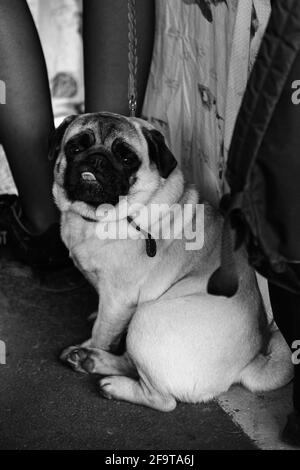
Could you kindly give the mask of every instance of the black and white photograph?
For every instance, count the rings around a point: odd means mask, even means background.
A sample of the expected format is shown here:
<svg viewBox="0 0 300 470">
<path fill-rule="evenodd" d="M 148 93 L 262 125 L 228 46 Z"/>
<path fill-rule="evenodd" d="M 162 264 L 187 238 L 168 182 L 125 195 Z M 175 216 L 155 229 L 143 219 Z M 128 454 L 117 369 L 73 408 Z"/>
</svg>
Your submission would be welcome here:
<svg viewBox="0 0 300 470">
<path fill-rule="evenodd" d="M 258 451 L 300 451 L 300 2 L 296 0 L 0 0 L 0 451 L 100 451 L 103 467 L 144 468 L 159 467 L 200 468 L 204 451 L 246 451 L 254 456 Z"/>
</svg>

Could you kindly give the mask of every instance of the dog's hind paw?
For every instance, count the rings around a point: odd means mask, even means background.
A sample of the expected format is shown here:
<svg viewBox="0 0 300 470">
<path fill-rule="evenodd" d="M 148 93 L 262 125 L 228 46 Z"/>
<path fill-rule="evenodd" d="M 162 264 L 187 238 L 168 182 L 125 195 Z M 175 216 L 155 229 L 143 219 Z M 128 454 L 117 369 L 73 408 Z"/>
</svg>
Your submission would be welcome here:
<svg viewBox="0 0 300 470">
<path fill-rule="evenodd" d="M 100 396 L 106 399 L 110 400 L 114 397 L 113 396 L 110 392 L 111 384 L 110 380 L 107 378 L 103 378 L 105 379 L 100 380 L 99 384 L 99 388 Z"/>
</svg>

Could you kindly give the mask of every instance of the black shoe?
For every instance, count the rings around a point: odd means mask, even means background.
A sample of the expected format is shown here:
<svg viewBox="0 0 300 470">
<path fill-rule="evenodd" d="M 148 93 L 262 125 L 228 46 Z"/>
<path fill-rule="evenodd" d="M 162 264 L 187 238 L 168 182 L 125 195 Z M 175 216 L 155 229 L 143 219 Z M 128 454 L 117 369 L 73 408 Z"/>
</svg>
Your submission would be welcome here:
<svg viewBox="0 0 300 470">
<path fill-rule="evenodd" d="M 295 410 L 294 412 L 289 415 L 288 414 L 287 423 L 282 434 L 282 438 L 283 442 L 291 446 L 299 446 L 300 448 L 300 412 L 299 412 Z"/>
<path fill-rule="evenodd" d="M 46 271 L 51 271 L 72 266 L 73 264 L 68 252 L 61 239 L 60 232 L 60 228 L 58 223 L 52 225 L 43 233 L 39 235 L 35 235 L 29 232 L 22 221 L 22 210 L 17 196 L 3 195 L 0 198 L 0 213 L 1 227 L 6 228 L 9 245 L 19 261 L 33 268 Z"/>
</svg>

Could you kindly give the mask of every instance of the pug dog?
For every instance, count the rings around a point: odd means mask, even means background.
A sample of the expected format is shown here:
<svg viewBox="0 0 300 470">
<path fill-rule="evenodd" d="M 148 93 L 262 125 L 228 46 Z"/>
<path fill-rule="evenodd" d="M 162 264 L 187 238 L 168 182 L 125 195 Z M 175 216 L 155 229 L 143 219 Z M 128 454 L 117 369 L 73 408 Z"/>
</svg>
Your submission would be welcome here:
<svg viewBox="0 0 300 470">
<path fill-rule="evenodd" d="M 240 383 L 253 391 L 268 391 L 284 385 L 292 378 L 292 365 L 289 349 L 279 331 L 271 327 L 268 322 L 254 272 L 248 265 L 243 247 L 236 254 L 240 283 L 238 291 L 232 298 L 218 297 L 207 294 L 207 281 L 220 263 L 221 232 L 223 221 L 221 215 L 208 204 L 202 205 L 197 191 L 186 183 L 174 157 L 160 132 L 144 120 L 104 112 L 67 117 L 56 131 L 51 147 L 50 156 L 55 162 L 53 191 L 56 203 L 61 212 L 61 234 L 74 262 L 99 293 L 99 306 L 91 337 L 82 344 L 69 347 L 62 352 L 61 359 L 76 371 L 102 375 L 98 388 L 103 397 L 126 401 L 164 411 L 174 410 L 177 401 L 197 403 L 209 400 L 228 390 L 232 384 Z M 142 212 L 131 208 L 137 204 L 150 211 L 154 205 L 163 205 L 164 209 L 147 224 Z M 188 245 L 195 226 L 204 233 L 204 243 L 195 250 Z M 168 218 L 172 229 L 169 237 L 160 237 L 157 226 Z M 126 330 L 126 351 L 121 355 L 115 355 L 116 347 Z M 182 211 L 187 205 L 190 209 L 188 217 L 182 217 Z M 127 229 L 131 231 L 131 236 L 121 236 Z M 119 236 L 101 236 L 108 231 Z M 175 205 L 177 210 L 170 213 Z"/>
</svg>

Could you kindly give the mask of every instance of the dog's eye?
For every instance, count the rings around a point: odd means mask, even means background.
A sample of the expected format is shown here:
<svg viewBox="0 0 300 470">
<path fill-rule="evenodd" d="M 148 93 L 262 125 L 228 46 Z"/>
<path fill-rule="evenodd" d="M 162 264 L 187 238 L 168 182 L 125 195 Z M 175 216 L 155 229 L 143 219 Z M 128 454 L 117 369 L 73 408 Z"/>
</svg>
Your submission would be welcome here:
<svg viewBox="0 0 300 470">
<path fill-rule="evenodd" d="M 136 161 L 136 157 L 135 154 L 131 153 L 126 153 L 128 154 L 121 155 L 122 162 L 127 165 L 130 165 Z"/>
<path fill-rule="evenodd" d="M 72 147 L 71 145 L 71 148 L 69 150 L 70 153 L 75 154 L 80 153 L 82 150 L 83 149 L 78 146 L 74 146 Z"/>
<path fill-rule="evenodd" d="M 66 154 L 70 156 L 74 156 L 78 154 L 84 150 L 85 149 L 81 146 L 77 144 L 68 143 L 66 147 Z"/>
<path fill-rule="evenodd" d="M 94 133 L 90 130 L 87 131 L 79 134 L 70 139 L 70 140 L 66 145 L 65 150 L 67 155 L 71 156 L 75 156 L 80 153 L 91 147 L 95 142 L 95 138 Z"/>
<path fill-rule="evenodd" d="M 113 151 L 114 153 L 126 167 L 134 165 L 137 161 L 137 157 L 135 153 L 133 152 L 131 148 L 122 142 L 116 142 L 113 146 Z"/>
</svg>

